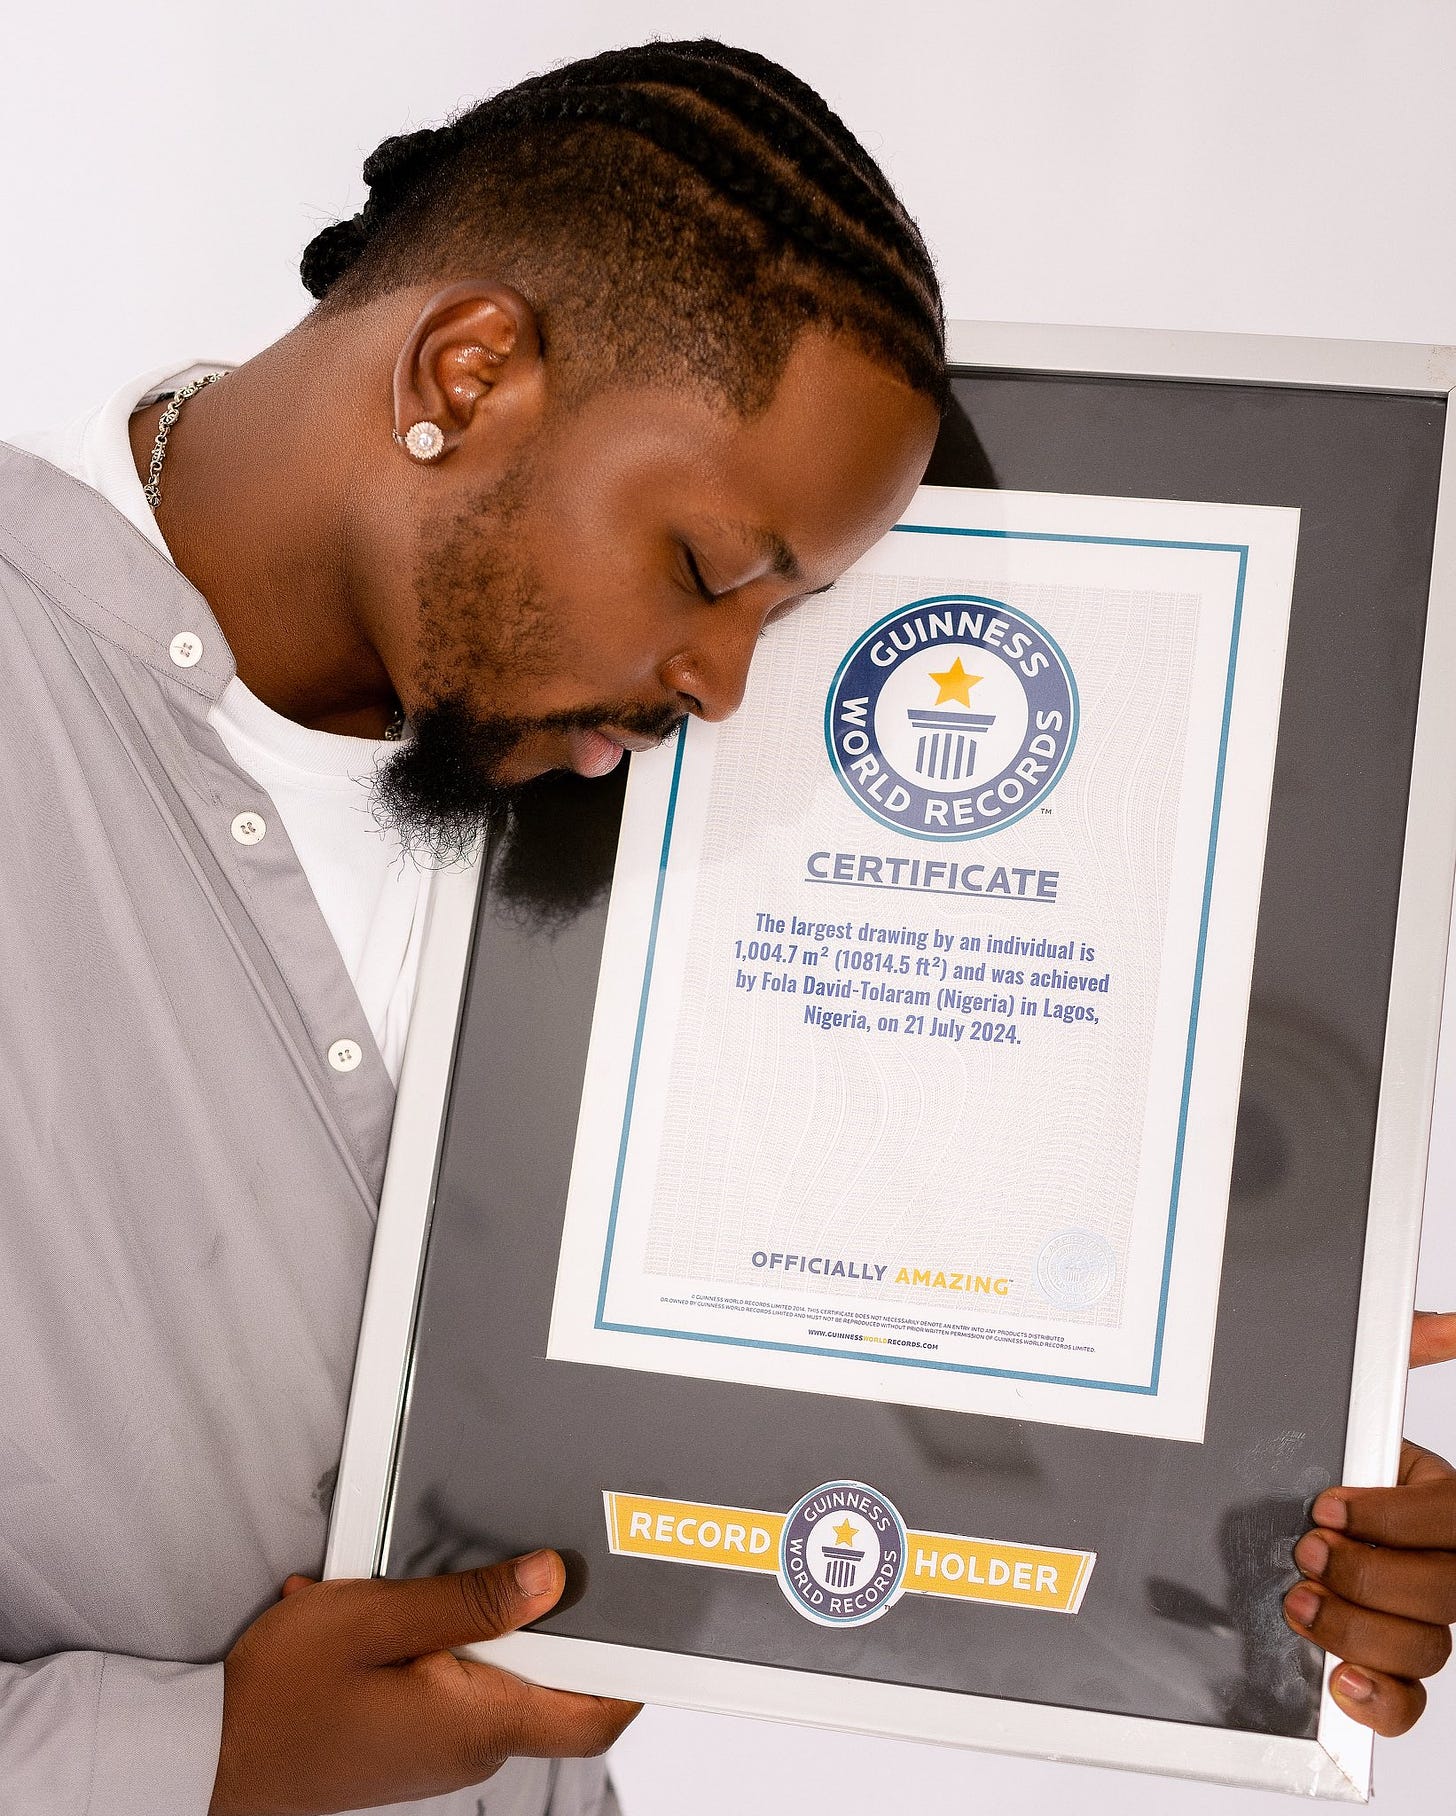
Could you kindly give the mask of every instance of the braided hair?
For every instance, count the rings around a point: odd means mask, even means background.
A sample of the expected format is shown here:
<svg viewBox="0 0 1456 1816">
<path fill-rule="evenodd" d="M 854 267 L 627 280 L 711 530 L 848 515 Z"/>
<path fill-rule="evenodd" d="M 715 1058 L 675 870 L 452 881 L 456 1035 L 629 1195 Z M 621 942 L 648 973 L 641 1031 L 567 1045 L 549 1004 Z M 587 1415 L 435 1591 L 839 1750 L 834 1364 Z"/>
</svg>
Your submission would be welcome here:
<svg viewBox="0 0 1456 1816">
<path fill-rule="evenodd" d="M 946 398 L 944 319 L 934 268 L 918 230 L 873 160 L 816 91 L 764 56 L 705 39 L 614 50 L 527 79 L 440 126 L 386 139 L 364 162 L 368 200 L 358 215 L 325 228 L 307 245 L 300 268 L 304 284 L 326 309 L 352 307 L 423 276 L 449 281 L 490 272 L 519 288 L 541 316 L 543 340 L 568 374 L 584 384 L 609 372 L 705 381 L 745 414 L 767 405 L 798 334 L 811 325 L 844 334 L 941 406 Z"/>
</svg>

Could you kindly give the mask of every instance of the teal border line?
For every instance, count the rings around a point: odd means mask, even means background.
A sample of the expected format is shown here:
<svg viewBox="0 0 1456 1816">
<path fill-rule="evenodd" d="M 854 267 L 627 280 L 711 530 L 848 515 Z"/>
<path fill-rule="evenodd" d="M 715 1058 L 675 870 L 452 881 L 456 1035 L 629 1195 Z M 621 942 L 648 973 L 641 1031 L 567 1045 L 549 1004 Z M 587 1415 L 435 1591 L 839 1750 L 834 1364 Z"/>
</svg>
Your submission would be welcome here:
<svg viewBox="0 0 1456 1816">
<path fill-rule="evenodd" d="M 606 1242 L 595 1323 L 597 1328 L 615 1328 L 602 1323 L 629 1141 L 629 1134 L 643 1042 L 651 979 L 668 867 L 669 855 L 688 727 L 685 722 L 679 731 L 659 862 L 650 934 L 644 965 L 644 976 L 634 1041 Z"/>
<path fill-rule="evenodd" d="M 1119 1383 L 967 1364 L 885 1355 L 861 1355 L 812 1345 L 616 1323 L 604 1318 L 660 919 L 688 726 L 680 731 L 669 797 L 623 1118 L 594 1324 L 599 1330 L 897 1366 L 1148 1396 L 1158 1392 L 1191 1094 L 1191 1082 L 1198 1027 L 1248 559 L 1248 545 L 1189 542 L 1175 540 L 975 529 L 902 523 L 891 533 L 968 536 L 995 539 L 1169 549 L 1238 555 L 1239 567 L 1231 629 L 1226 684 L 1195 967 L 1153 1359 L 1147 1383 Z"/>
</svg>

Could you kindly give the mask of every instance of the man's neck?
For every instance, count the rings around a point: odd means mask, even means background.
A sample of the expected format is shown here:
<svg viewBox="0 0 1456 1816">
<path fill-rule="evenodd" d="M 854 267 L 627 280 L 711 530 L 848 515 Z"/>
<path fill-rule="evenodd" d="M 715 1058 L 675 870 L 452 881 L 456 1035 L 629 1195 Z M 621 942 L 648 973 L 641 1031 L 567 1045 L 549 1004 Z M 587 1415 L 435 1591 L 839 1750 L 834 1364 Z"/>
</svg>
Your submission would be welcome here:
<svg viewBox="0 0 1456 1816">
<path fill-rule="evenodd" d="M 326 329 L 312 325 L 289 335 L 185 403 L 168 439 L 157 520 L 176 565 L 206 598 L 226 637 L 244 684 L 274 710 L 311 728 L 349 735 L 381 738 L 395 710 L 395 692 L 365 625 L 345 554 L 350 500 L 348 450 L 336 424 L 355 419 L 352 385 L 340 341 Z M 139 476 L 145 479 L 164 403 L 134 414 L 129 437 Z M 325 419 L 324 399 L 341 401 L 334 425 Z"/>
</svg>

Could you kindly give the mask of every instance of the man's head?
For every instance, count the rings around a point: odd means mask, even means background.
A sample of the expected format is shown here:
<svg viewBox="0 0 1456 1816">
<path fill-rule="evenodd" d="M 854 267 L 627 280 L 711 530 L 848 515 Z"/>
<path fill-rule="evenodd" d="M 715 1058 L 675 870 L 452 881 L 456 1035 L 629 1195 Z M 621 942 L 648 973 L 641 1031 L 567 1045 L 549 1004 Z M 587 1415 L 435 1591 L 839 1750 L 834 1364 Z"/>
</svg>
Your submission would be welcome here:
<svg viewBox="0 0 1456 1816">
<path fill-rule="evenodd" d="M 303 279 L 321 301 L 311 326 L 363 322 L 396 353 L 388 402 L 394 438 L 423 421 L 443 431 L 443 452 L 426 465 L 366 432 L 348 538 L 352 598 L 416 731 L 383 778 L 380 804 L 408 835 L 448 852 L 467 840 L 506 789 L 554 767 L 604 774 L 627 747 L 658 741 L 688 712 L 719 719 L 740 700 L 755 642 L 769 622 L 838 577 L 900 514 L 929 456 L 944 394 L 943 325 L 934 274 L 919 236 L 873 162 L 816 94 L 768 60 L 704 41 L 615 52 L 525 82 L 437 130 L 386 141 L 364 166 L 372 195 L 361 215 L 321 232 L 304 255 Z M 384 459 L 394 510 L 366 514 Z"/>
</svg>

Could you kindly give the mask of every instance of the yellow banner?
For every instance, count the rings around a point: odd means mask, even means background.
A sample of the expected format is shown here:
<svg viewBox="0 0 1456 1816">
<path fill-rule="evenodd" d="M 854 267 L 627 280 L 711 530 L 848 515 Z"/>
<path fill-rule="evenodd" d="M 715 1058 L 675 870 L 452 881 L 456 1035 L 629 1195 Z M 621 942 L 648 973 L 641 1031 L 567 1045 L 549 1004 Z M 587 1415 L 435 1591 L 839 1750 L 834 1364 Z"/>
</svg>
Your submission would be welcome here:
<svg viewBox="0 0 1456 1816">
<path fill-rule="evenodd" d="M 652 1498 L 605 1491 L 609 1547 L 614 1553 L 719 1567 L 776 1572 L 784 1515 L 751 1510 Z"/>
<path fill-rule="evenodd" d="M 1095 1563 L 1096 1553 L 935 1533 L 907 1532 L 904 1591 L 1066 1613 L 1078 1611 Z M 613 1554 L 777 1574 L 785 1514 L 606 1491 L 604 1497 L 609 1546 Z"/>
<path fill-rule="evenodd" d="M 941 1534 L 909 1532 L 904 1586 L 906 1591 L 1069 1613 L 1078 1611 L 1095 1559 L 1095 1553 L 1057 1548 L 1038 1547 Z"/>
</svg>

